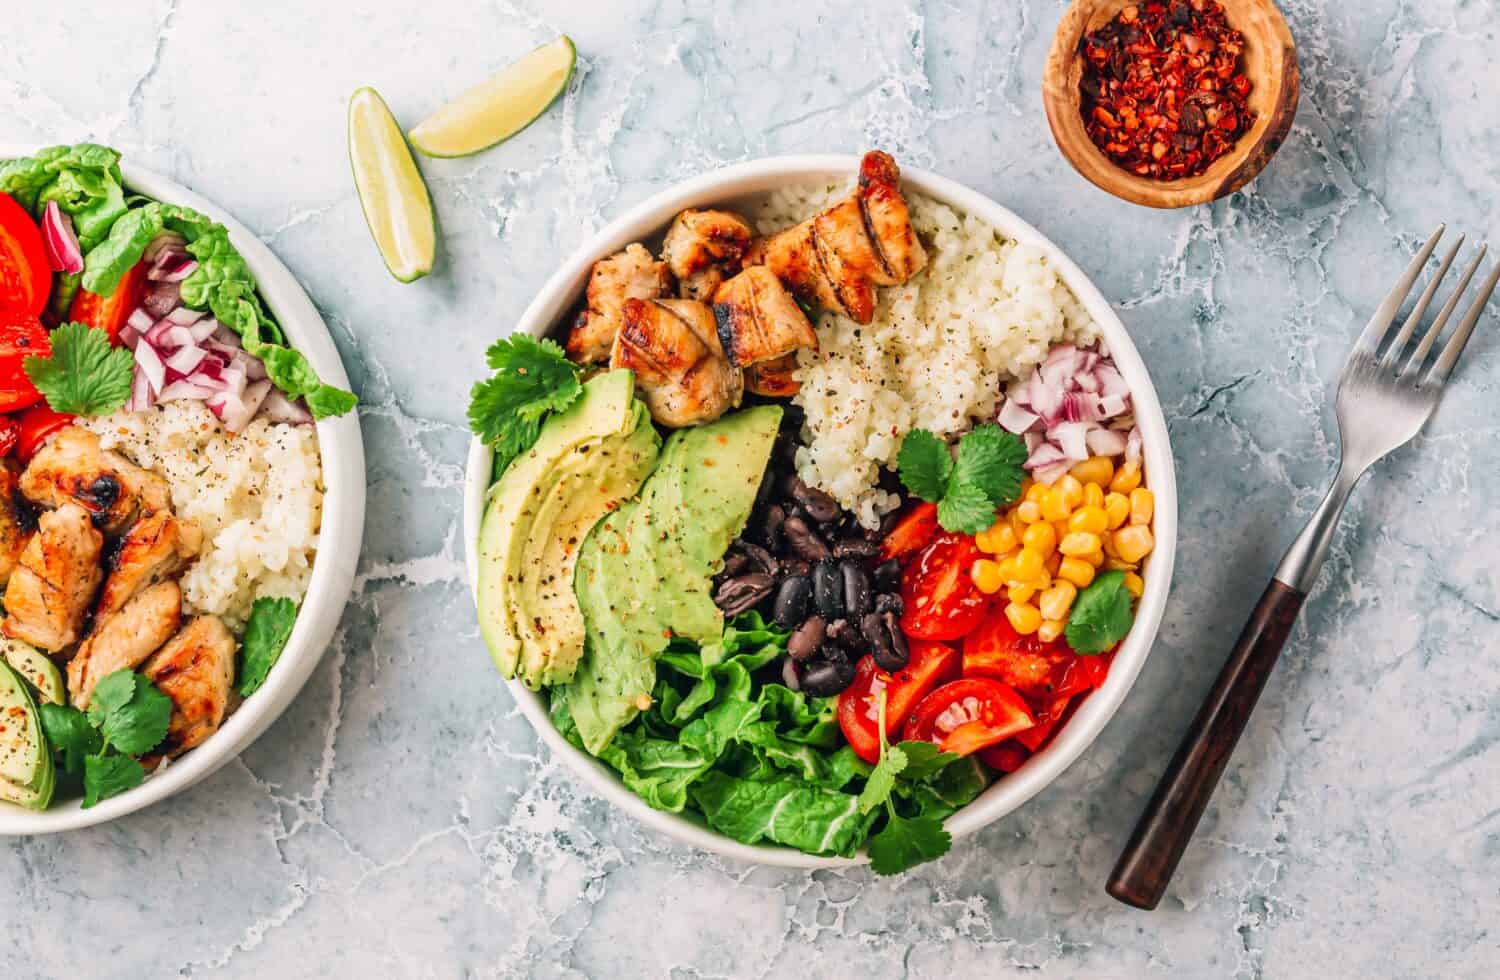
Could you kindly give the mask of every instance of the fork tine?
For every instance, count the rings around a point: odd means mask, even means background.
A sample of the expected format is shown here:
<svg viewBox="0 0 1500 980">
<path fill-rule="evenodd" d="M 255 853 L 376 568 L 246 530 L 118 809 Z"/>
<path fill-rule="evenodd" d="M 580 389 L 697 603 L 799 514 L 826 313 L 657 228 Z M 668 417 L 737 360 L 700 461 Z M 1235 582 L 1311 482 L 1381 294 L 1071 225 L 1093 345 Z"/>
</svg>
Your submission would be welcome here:
<svg viewBox="0 0 1500 980">
<path fill-rule="evenodd" d="M 1447 321 L 1462 299 L 1463 294 L 1480 266 L 1487 251 L 1487 246 L 1482 245 L 1472 261 L 1465 270 L 1454 291 L 1420 341 L 1401 371 L 1401 378 L 1409 380 L 1415 378 L 1421 370 L 1429 354 L 1443 330 Z"/>
<path fill-rule="evenodd" d="M 1411 261 L 1404 273 L 1378 308 L 1362 332 L 1354 347 L 1354 353 L 1363 352 L 1374 355 L 1379 346 L 1379 342 L 1389 328 L 1409 292 L 1447 227 L 1441 223 Z"/>
<path fill-rule="evenodd" d="M 1383 368 L 1391 368 L 1419 325 L 1441 282 L 1448 272 L 1465 240 L 1465 235 L 1461 234 L 1442 260 L 1438 269 L 1427 285 L 1394 339 L 1392 340 L 1380 362 Z"/>
<path fill-rule="evenodd" d="M 1440 385 L 1444 383 L 1455 366 L 1500 280 L 1500 265 L 1498 263 L 1481 286 L 1477 297 L 1457 329 L 1449 340 L 1425 381 L 1423 385 L 1435 383 Z"/>
</svg>

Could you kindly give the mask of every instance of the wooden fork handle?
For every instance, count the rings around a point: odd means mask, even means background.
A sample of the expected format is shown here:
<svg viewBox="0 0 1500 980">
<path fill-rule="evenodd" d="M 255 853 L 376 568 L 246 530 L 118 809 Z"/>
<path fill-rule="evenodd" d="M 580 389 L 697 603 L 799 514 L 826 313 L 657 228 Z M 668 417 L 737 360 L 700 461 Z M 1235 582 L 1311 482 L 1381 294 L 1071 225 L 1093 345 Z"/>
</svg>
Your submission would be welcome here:
<svg viewBox="0 0 1500 980">
<path fill-rule="evenodd" d="M 1106 884 L 1109 894 L 1126 904 L 1149 910 L 1158 905 L 1259 698 L 1306 597 L 1304 593 L 1276 579 L 1272 579 L 1242 632 L 1230 656 L 1164 774 Z"/>
</svg>

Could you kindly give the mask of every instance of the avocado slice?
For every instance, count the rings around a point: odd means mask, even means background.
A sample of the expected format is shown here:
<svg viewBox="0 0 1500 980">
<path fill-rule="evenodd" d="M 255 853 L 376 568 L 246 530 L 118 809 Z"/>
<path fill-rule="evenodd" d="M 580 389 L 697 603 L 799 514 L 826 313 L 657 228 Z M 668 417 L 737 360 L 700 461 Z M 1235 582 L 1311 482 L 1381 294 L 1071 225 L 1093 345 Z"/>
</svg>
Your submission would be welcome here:
<svg viewBox="0 0 1500 980">
<path fill-rule="evenodd" d="M 61 672 L 56 665 L 47 655 L 21 640 L 0 636 L 0 655 L 37 693 L 42 701 L 57 704 L 67 704 L 66 690 Z"/>
<path fill-rule="evenodd" d="M 600 518 L 636 492 L 656 462 L 660 442 L 644 406 L 634 397 L 634 374 L 623 369 L 602 374 L 584 384 L 582 396 L 569 408 L 547 420 L 534 446 L 511 463 L 492 488 L 479 535 L 477 599 L 481 632 L 501 673 L 508 678 L 519 676 L 532 689 L 570 680 L 584 649 L 584 622 L 573 588 L 573 574 L 582 542 Z"/>
<path fill-rule="evenodd" d="M 567 693 L 570 710 L 585 748 L 596 756 L 623 726 L 651 704 L 656 659 L 675 635 L 706 645 L 722 639 L 724 621 L 711 596 L 711 578 L 722 568 L 724 554 L 749 517 L 780 424 L 781 408 L 767 405 L 736 412 L 704 426 L 676 431 L 666 441 L 657 466 L 638 496 L 601 521 L 584 543 L 574 580 L 587 629 L 587 648 Z"/>
<path fill-rule="evenodd" d="M 55 771 L 51 751 L 42 731 L 38 709 L 26 683 L 7 662 L 0 661 L 0 799 L 32 809 L 43 810 L 50 804 L 55 786 Z"/>
</svg>

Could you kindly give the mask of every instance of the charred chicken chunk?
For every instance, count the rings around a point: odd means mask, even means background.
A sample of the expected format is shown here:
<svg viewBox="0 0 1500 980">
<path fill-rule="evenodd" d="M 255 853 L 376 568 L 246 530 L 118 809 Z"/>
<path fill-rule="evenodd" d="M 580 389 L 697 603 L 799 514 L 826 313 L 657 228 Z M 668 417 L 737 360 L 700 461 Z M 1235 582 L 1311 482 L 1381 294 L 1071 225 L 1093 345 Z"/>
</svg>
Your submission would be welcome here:
<svg viewBox="0 0 1500 980">
<path fill-rule="evenodd" d="M 199 554 L 203 539 L 202 531 L 193 522 L 177 518 L 166 512 L 159 512 L 136 521 L 124 536 L 112 561 L 112 569 L 105 580 L 95 615 L 101 620 L 121 610 L 132 597 L 183 570 Z"/>
<path fill-rule="evenodd" d="M 141 671 L 174 703 L 165 744 L 166 754 L 174 757 L 198 745 L 215 732 L 223 720 L 231 693 L 234 668 L 235 641 L 227 627 L 215 616 L 201 616 L 190 622 L 146 663 Z"/>
<path fill-rule="evenodd" d="M 7 466 L 0 464 L 0 588 L 6 584 L 32 534 L 17 498 L 15 472 Z"/>
<path fill-rule="evenodd" d="M 757 241 L 745 259 L 747 265 L 764 265 L 793 292 L 796 298 L 811 307 L 846 313 L 838 291 L 824 266 L 821 252 L 816 242 L 815 219 L 808 220 Z"/>
<path fill-rule="evenodd" d="M 0 629 L 8 636 L 54 653 L 78 641 L 88 609 L 103 576 L 99 562 L 104 538 L 94 526 L 88 512 L 72 502 L 63 502 L 57 509 L 40 515 L 37 532 L 25 547 L 7 585 L 4 598 L 6 617 Z"/>
<path fill-rule="evenodd" d="M 800 392 L 800 383 L 793 374 L 797 367 L 797 357 L 794 352 L 781 357 L 751 365 L 744 370 L 746 390 L 759 395 L 776 398 L 789 398 Z"/>
<path fill-rule="evenodd" d="M 780 358 L 804 347 L 817 348 L 817 336 L 805 313 L 774 274 L 766 266 L 754 266 L 744 270 L 723 284 L 715 295 L 714 312 L 720 344 L 734 365 L 744 367 Z"/>
<path fill-rule="evenodd" d="M 900 171 L 893 158 L 881 151 L 871 151 L 864 155 L 860 169 L 858 195 L 865 218 L 865 225 L 892 280 L 889 284 L 898 284 L 904 282 L 923 268 L 926 262 L 925 251 L 910 222 L 909 211 L 900 189 Z"/>
<path fill-rule="evenodd" d="M 123 531 L 138 515 L 170 510 L 170 492 L 165 479 L 136 466 L 117 453 L 102 449 L 98 435 L 74 426 L 68 426 L 58 431 L 36 454 L 21 476 L 19 486 L 22 494 L 35 503 L 46 508 L 57 508 L 70 501 L 87 511 L 101 530 L 113 534 Z"/>
<path fill-rule="evenodd" d="M 705 304 L 688 300 L 631 300 L 624 304 L 622 322 L 611 359 L 611 368 L 627 368 L 635 372 L 637 387 L 656 421 L 668 427 L 678 428 L 709 422 L 740 403 L 744 380 L 739 369 L 730 363 L 721 347 L 712 310 Z"/>
<path fill-rule="evenodd" d="M 609 358 L 614 339 L 619 328 L 622 305 L 629 299 L 655 299 L 668 296 L 673 289 L 673 279 L 666 263 L 657 261 L 643 245 L 633 242 L 623 250 L 595 263 L 587 287 L 587 309 L 579 314 L 566 342 L 566 351 L 570 359 L 581 364 L 604 362 Z"/>
<path fill-rule="evenodd" d="M 663 255 L 671 271 L 679 280 L 681 297 L 709 303 L 719 285 L 729 276 L 737 272 L 754 235 L 749 223 L 739 215 L 729 211 L 688 209 L 677 215 L 667 232 L 663 244 Z"/>
<path fill-rule="evenodd" d="M 149 657 L 177 632 L 181 620 L 182 594 L 177 582 L 167 581 L 152 586 L 128 601 L 118 613 L 96 622 L 95 630 L 81 645 L 66 667 L 70 701 L 75 707 L 87 708 L 92 692 L 99 681 L 117 670 L 135 668 Z"/>
</svg>

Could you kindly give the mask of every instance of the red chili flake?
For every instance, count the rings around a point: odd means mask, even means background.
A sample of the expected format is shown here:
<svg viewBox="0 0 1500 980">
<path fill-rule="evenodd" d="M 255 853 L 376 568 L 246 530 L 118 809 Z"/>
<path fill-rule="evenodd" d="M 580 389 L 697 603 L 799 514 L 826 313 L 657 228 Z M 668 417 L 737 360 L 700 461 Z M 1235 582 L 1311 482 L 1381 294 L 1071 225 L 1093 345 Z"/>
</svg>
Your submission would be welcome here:
<svg viewBox="0 0 1500 980">
<path fill-rule="evenodd" d="M 1156 179 L 1176 180 L 1201 174 L 1255 124 L 1255 114 L 1247 105 L 1252 83 L 1243 72 L 1244 35 L 1230 26 L 1219 0 L 1149 0 L 1124 7 L 1112 21 L 1085 35 L 1079 46 L 1085 65 L 1081 84 L 1083 124 L 1091 140 L 1118 165 L 1129 172 Z"/>
</svg>

